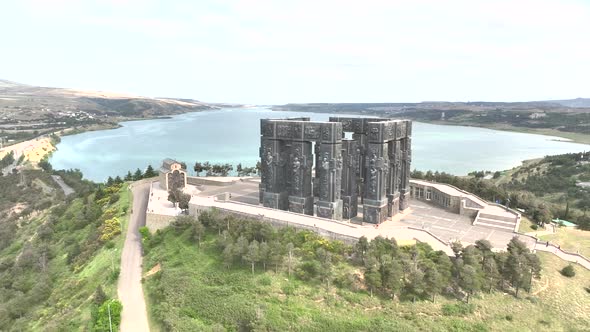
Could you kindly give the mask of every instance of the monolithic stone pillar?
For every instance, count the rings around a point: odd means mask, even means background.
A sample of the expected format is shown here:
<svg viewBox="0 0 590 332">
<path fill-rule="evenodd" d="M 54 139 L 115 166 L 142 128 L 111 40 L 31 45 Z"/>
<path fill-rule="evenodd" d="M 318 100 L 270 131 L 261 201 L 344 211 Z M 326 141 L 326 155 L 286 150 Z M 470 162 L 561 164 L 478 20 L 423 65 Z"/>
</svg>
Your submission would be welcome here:
<svg viewBox="0 0 590 332">
<path fill-rule="evenodd" d="M 357 133 L 353 133 L 353 139 L 357 144 L 357 182 L 358 194 L 362 203 L 364 203 L 364 187 L 366 175 L 366 169 L 365 164 L 366 166 L 365 154 L 367 142 L 366 134 Z"/>
<path fill-rule="evenodd" d="M 318 217 L 340 220 L 342 219 L 342 200 L 340 199 L 341 193 L 342 167 L 342 137 L 342 125 L 339 123 L 321 123 L 321 129 L 319 166 L 319 200 L 317 204 L 317 213 Z"/>
<path fill-rule="evenodd" d="M 384 133 L 384 122 L 372 122 L 368 124 L 369 128 L 368 138 L 368 148 L 366 152 L 366 171 L 367 177 L 365 180 L 365 194 L 363 208 L 363 221 L 377 224 L 386 220 L 388 215 L 388 208 L 387 210 L 388 199 L 386 195 L 387 177 L 389 164 L 388 145 Z"/>
<path fill-rule="evenodd" d="M 318 197 L 319 197 L 319 190 L 320 174 L 319 170 L 320 160 L 320 145 L 319 141 L 316 141 L 314 145 L 314 176 L 312 180 L 313 188 L 313 196 Z"/>
<path fill-rule="evenodd" d="M 411 143 L 412 121 L 404 121 L 403 123 L 402 130 L 401 130 L 405 137 L 406 138 L 401 139 L 400 145 L 401 149 L 401 163 L 400 186 L 400 210 L 405 210 L 409 205 L 410 184 L 411 160 Z"/>
<path fill-rule="evenodd" d="M 277 209 L 288 210 L 288 195 L 285 170 L 285 166 L 288 162 L 289 155 L 286 151 L 285 141 L 278 139 L 276 125 L 273 121 L 261 119 L 261 135 L 262 133 L 260 153 L 262 173 L 260 186 L 261 196 L 261 201 L 263 206 Z"/>
<path fill-rule="evenodd" d="M 342 189 L 341 187 L 343 206 L 343 219 L 350 219 L 357 216 L 358 210 L 357 176 L 357 160 L 358 156 L 357 141 L 345 139 L 342 142 L 342 158 L 343 162 L 342 175 Z"/>
<path fill-rule="evenodd" d="M 278 140 L 262 138 L 261 158 L 263 179 L 261 179 L 261 187 L 263 190 L 262 200 L 263 206 L 278 209 L 287 210 L 288 206 L 288 194 L 286 189 L 285 164 L 288 160 L 285 159 L 286 156 L 282 150 L 284 143 Z"/>
<path fill-rule="evenodd" d="M 387 185 L 388 209 L 388 216 L 391 217 L 398 213 L 399 209 L 399 200 L 400 196 L 399 189 L 400 164 L 401 160 L 400 155 L 400 141 L 396 140 L 392 140 L 388 142 L 389 170 Z"/>
<path fill-rule="evenodd" d="M 313 162 L 312 143 L 307 141 L 302 141 L 296 142 L 294 141 L 290 143 L 290 162 L 287 169 L 288 176 L 290 184 L 289 187 L 289 211 L 303 214 L 313 215 L 313 209 L 314 199 L 312 191 L 312 166 Z"/>
</svg>

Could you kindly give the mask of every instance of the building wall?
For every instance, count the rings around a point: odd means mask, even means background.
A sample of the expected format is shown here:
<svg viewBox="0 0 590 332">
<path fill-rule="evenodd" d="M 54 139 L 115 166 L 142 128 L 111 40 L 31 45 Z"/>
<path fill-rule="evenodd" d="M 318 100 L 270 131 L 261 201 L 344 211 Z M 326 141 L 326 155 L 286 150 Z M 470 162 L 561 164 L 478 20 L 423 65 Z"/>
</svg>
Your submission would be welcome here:
<svg viewBox="0 0 590 332">
<path fill-rule="evenodd" d="M 162 229 L 170 225 L 170 223 L 174 220 L 175 216 L 163 215 L 151 213 L 146 213 L 146 226 L 149 230 L 149 231 L 153 233 L 160 229 Z"/>
<path fill-rule="evenodd" d="M 460 213 L 461 199 L 460 197 L 452 196 L 442 192 L 435 188 L 429 186 L 425 186 L 420 184 L 410 183 L 410 196 L 415 199 L 437 205 L 442 208 L 455 213 Z"/>
<path fill-rule="evenodd" d="M 223 186 L 228 186 L 232 185 L 236 182 L 234 181 L 219 181 L 214 179 L 208 178 L 197 177 L 191 176 L 187 176 L 186 179 L 187 179 L 187 183 L 191 185 L 202 185 Z"/>
<path fill-rule="evenodd" d="M 214 209 L 222 215 L 231 215 L 237 218 L 244 218 L 266 222 L 275 227 L 295 227 L 293 228 L 312 231 L 327 239 L 334 240 L 338 240 L 350 244 L 355 244 L 358 240 L 358 238 L 345 235 L 339 234 L 319 228 L 295 223 L 289 223 L 288 221 L 271 218 L 266 217 L 262 215 L 256 215 L 220 208 L 214 208 L 207 206 L 202 206 L 195 204 L 189 204 L 189 215 L 197 217 L 202 213 L 206 211 L 210 211 Z"/>
<path fill-rule="evenodd" d="M 159 184 L 162 189 L 167 190 L 167 172 L 165 172 L 159 171 Z"/>
</svg>

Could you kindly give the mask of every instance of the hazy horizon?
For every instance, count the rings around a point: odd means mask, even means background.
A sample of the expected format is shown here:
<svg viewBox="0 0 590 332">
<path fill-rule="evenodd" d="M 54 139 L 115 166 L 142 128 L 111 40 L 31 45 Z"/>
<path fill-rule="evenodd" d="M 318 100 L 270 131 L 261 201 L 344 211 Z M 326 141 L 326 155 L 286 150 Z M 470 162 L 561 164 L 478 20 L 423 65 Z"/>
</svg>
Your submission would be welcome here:
<svg viewBox="0 0 590 332">
<path fill-rule="evenodd" d="M 585 79 L 590 76 L 590 44 L 584 42 L 584 37 L 590 35 L 590 3 L 583 1 L 454 1 L 442 2 L 431 0 L 408 2 L 377 0 L 361 2 L 335 1 L 282 1 L 256 0 L 176 2 L 127 0 L 119 1 L 25 0 L 5 4 L 0 15 L 0 27 L 5 31 L 1 67 L 1 78 L 30 85 L 116 92 L 149 97 L 188 98 L 202 101 L 270 105 L 293 103 L 381 103 L 409 103 L 426 101 L 475 102 L 479 101 L 512 102 L 571 99 L 588 96 Z"/>
</svg>

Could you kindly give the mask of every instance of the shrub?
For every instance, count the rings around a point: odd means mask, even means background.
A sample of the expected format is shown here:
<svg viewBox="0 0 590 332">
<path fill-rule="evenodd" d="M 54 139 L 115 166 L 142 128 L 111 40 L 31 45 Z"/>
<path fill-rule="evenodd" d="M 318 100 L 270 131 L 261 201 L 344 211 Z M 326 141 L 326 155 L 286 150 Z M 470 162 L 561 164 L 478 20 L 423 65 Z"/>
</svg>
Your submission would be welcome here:
<svg viewBox="0 0 590 332">
<path fill-rule="evenodd" d="M 575 276 L 575 270 L 573 266 L 574 265 L 569 264 L 561 270 L 561 274 L 566 277 L 568 277 L 570 278 Z"/>
<path fill-rule="evenodd" d="M 121 233 L 121 227 L 119 219 L 116 217 L 113 218 L 105 220 L 103 226 L 100 239 L 105 242 L 111 239 L 115 236 Z"/>
<path fill-rule="evenodd" d="M 146 226 L 143 226 L 138 229 L 140 230 L 138 230 L 141 235 L 142 239 L 142 243 L 145 244 L 145 242 L 150 240 L 151 236 L 151 234 L 149 230 Z"/>
<path fill-rule="evenodd" d="M 442 311 L 443 315 L 448 316 L 464 316 L 473 312 L 475 308 L 475 305 L 461 302 L 460 303 L 448 304 L 443 305 L 442 307 Z"/>
<path fill-rule="evenodd" d="M 533 230 L 537 230 L 538 229 L 538 225 L 536 224 L 532 224 L 531 227 Z"/>
<path fill-rule="evenodd" d="M 272 279 L 267 275 L 263 275 L 259 280 L 259 284 L 265 286 L 270 286 L 272 283 Z"/>
<path fill-rule="evenodd" d="M 513 316 L 509 314 L 510 315 L 506 315 L 505 318 L 507 321 L 512 321 L 513 320 Z"/>
<path fill-rule="evenodd" d="M 113 204 L 117 202 L 119 200 L 120 196 L 118 193 L 113 193 L 115 194 L 111 194 L 109 198 L 109 204 Z"/>
<path fill-rule="evenodd" d="M 120 273 L 120 269 L 118 267 L 114 269 L 110 272 L 110 273 L 108 277 L 109 281 L 114 282 L 115 280 L 116 282 L 118 278 Z"/>
<path fill-rule="evenodd" d="M 281 288 L 282 292 L 286 295 L 292 295 L 294 294 L 296 289 L 297 289 L 297 286 L 292 283 L 288 283 Z"/>
<path fill-rule="evenodd" d="M 112 324 L 113 330 L 118 330 L 119 325 L 121 320 L 121 316 L 122 306 L 121 302 L 113 299 L 104 302 L 99 308 L 95 318 L 94 325 L 94 331 L 110 331 L 110 324 Z"/>
</svg>

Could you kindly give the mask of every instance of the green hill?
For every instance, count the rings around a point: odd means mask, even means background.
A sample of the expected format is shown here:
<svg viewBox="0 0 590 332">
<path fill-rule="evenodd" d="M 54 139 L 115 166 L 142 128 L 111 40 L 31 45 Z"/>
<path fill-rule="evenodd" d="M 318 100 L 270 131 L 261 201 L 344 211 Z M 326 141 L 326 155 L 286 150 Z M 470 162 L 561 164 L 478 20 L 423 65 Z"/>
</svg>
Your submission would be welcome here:
<svg viewBox="0 0 590 332">
<path fill-rule="evenodd" d="M 66 198 L 48 174 L 39 170 L 29 170 L 17 175 L 11 175 L 0 178 L 0 331 L 71 331 L 104 330 L 105 318 L 100 306 L 109 299 L 116 299 L 116 284 L 118 276 L 123 238 L 120 234 L 125 231 L 127 225 L 130 197 L 126 184 L 119 184 L 104 188 L 83 180 L 78 171 L 65 171 L 59 172 L 66 183 L 75 189 L 77 193 Z M 95 294 L 100 287 L 104 294 Z M 113 311 L 118 306 L 112 304 Z"/>
</svg>

